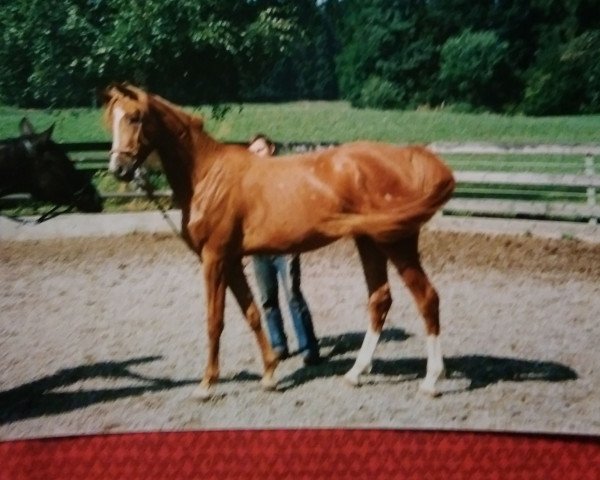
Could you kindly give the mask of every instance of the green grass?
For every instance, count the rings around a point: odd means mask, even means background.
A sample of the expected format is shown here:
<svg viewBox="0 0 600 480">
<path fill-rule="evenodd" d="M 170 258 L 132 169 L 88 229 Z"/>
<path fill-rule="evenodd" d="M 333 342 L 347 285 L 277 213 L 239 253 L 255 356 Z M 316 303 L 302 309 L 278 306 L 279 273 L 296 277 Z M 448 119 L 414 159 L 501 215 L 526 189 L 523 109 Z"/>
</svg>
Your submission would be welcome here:
<svg viewBox="0 0 600 480">
<path fill-rule="evenodd" d="M 233 111 L 220 123 L 209 122 L 208 127 L 217 137 L 244 141 L 259 129 L 277 140 L 295 141 L 348 141 L 358 139 L 368 139 L 392 142 L 473 141 L 487 141 L 517 143 L 551 142 L 556 143 L 578 143 L 600 141 L 600 115 L 588 116 L 541 118 L 487 114 L 463 114 L 440 111 L 383 111 L 354 109 L 344 102 L 301 102 L 288 104 L 278 104 L 246 105 L 241 112 Z"/>
<path fill-rule="evenodd" d="M 25 116 L 29 118 L 37 131 L 42 131 L 54 123 L 55 127 L 53 138 L 60 142 L 69 142 L 104 141 L 110 139 L 110 132 L 103 126 L 100 110 L 92 109 L 37 110 L 27 109 L 19 109 L 7 107 L 0 107 L 0 139 L 15 137 L 19 134 L 18 127 L 19 121 Z"/>
<path fill-rule="evenodd" d="M 518 144 L 539 143 L 554 143 L 571 144 L 600 142 L 600 115 L 537 118 L 488 114 L 465 114 L 443 111 L 383 111 L 354 109 L 344 102 L 296 102 L 280 104 L 246 104 L 241 109 L 235 105 L 223 119 L 215 119 L 209 107 L 186 107 L 187 111 L 204 116 L 206 128 L 215 138 L 225 141 L 245 141 L 258 132 L 266 133 L 277 141 L 342 142 L 360 139 L 367 139 L 399 143 L 427 143 L 435 141 L 470 141 Z M 26 115 L 40 132 L 55 122 L 54 138 L 60 142 L 110 141 L 110 133 L 103 124 L 100 109 L 27 110 L 0 106 L 0 139 L 18 135 L 18 121 Z M 455 170 L 510 171 L 523 171 L 526 162 L 528 171 L 551 173 L 583 173 L 583 160 L 581 156 L 554 155 L 474 155 L 455 154 L 443 156 Z M 460 185 L 455 195 L 463 197 L 488 197 L 555 201 L 585 202 L 585 189 L 521 188 L 506 186 Z M 144 200 L 110 199 L 106 201 L 106 210 L 142 210 L 155 208 L 152 204 Z M 101 191 L 117 191 L 124 188 L 105 172 L 97 172 L 94 181 Z M 98 166 L 107 161 L 106 152 L 87 153 L 71 157 L 93 159 Z M 29 213 L 40 211 L 40 205 L 34 203 L 34 207 L 20 206 L 15 213 Z M 164 187 L 164 180 L 156 178 L 157 187 Z"/>
<path fill-rule="evenodd" d="M 558 202 L 587 203 L 587 192 L 584 188 L 570 187 L 563 187 L 559 188 L 549 187 L 522 187 L 510 185 L 486 184 L 472 184 L 464 183 L 457 186 L 454 196 L 458 198 L 490 198 L 512 200 L 545 201 L 549 202 L 553 201 Z M 596 195 L 597 201 L 600 201 L 600 195 Z"/>
<path fill-rule="evenodd" d="M 529 154 L 446 154 L 443 156 L 446 162 L 455 170 L 463 170 L 497 172 L 522 172 L 564 174 L 581 174 L 585 173 L 585 164 L 583 155 L 551 155 Z"/>
<path fill-rule="evenodd" d="M 235 105 L 224 118 L 219 120 L 212 117 L 210 107 L 187 107 L 188 111 L 205 116 L 207 131 L 220 140 L 235 141 L 245 141 L 256 132 L 264 132 L 279 141 L 336 141 L 341 142 L 359 139 L 367 139 L 400 143 L 409 142 L 425 143 L 435 141 L 481 141 L 515 143 L 562 143 L 571 144 L 591 142 L 600 142 L 600 115 L 548 117 L 538 118 L 489 114 L 465 114 L 442 111 L 386 111 L 353 109 L 346 102 L 296 102 L 277 104 L 246 104 L 240 109 Z M 56 122 L 55 139 L 64 142 L 91 141 L 105 141 L 110 139 L 110 132 L 103 126 L 100 109 L 28 110 L 0 106 L 0 138 L 16 136 L 20 117 L 27 115 L 39 131 Z"/>
</svg>

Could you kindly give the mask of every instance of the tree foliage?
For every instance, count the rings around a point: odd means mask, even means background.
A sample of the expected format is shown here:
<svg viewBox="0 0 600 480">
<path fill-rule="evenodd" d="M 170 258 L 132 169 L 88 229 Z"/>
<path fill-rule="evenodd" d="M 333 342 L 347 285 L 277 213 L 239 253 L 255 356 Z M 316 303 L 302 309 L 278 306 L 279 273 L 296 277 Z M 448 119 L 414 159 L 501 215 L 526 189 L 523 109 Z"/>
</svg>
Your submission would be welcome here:
<svg viewBox="0 0 600 480">
<path fill-rule="evenodd" d="M 587 32 L 543 53 L 533 67 L 525 92 L 523 107 L 524 112 L 530 114 L 550 114 L 591 113 L 600 111 L 600 64 L 598 60 L 600 56 L 600 29 Z"/>
<path fill-rule="evenodd" d="M 347 99 L 357 107 L 410 108 L 422 105 L 463 105 L 469 108 L 536 114 L 600 112 L 599 66 L 600 0 L 345 0 L 65 0 L 57 3 L 44 0 L 0 0 L 0 103 L 30 107 L 91 105 L 97 90 L 112 81 L 130 81 L 156 91 L 177 102 L 191 104 L 228 102 L 244 100 L 279 101 L 302 99 Z"/>
<path fill-rule="evenodd" d="M 279 2 L 295 15 L 300 23 L 298 30 L 302 33 L 268 66 L 266 73 L 243 86 L 243 97 L 255 100 L 290 100 L 310 98 L 315 99 L 335 99 L 338 93 L 335 73 L 334 58 L 337 50 L 335 30 L 326 4 L 320 9 L 313 0 L 289 0 Z"/>
<path fill-rule="evenodd" d="M 346 0 L 342 4 L 338 33 L 341 49 L 336 62 L 341 95 L 357 106 L 381 107 L 381 96 L 372 93 L 387 91 L 386 96 L 400 107 L 427 105 L 457 104 L 509 112 L 524 111 L 538 115 L 563 112 L 598 112 L 596 72 L 592 58 L 595 50 L 594 31 L 600 30 L 600 18 L 597 14 L 600 4 L 597 0 L 491 0 L 476 2 L 464 0 Z M 572 55 L 566 55 L 567 48 Z"/>
<path fill-rule="evenodd" d="M 467 30 L 457 36 L 449 38 L 444 44 L 441 50 L 441 58 L 439 74 L 439 88 L 445 93 L 444 97 L 451 101 L 463 101 L 474 107 L 484 106 L 493 108 L 498 106 L 500 99 L 497 89 L 501 88 L 500 73 L 507 59 L 508 43 L 500 40 L 494 31 L 474 32 Z"/>
<path fill-rule="evenodd" d="M 242 2 L 235 0 L 66 0 L 62 2 L 48 2 L 44 0 L 17 0 L 4 7 L 0 23 L 3 42 L 0 46 L 0 100 L 25 106 L 70 105 L 89 104 L 93 89 L 110 81 L 131 81 L 160 92 L 177 101 L 196 102 L 214 102 L 239 99 L 243 83 L 250 83 L 267 72 L 267 67 L 293 44 L 300 32 L 297 19 L 291 9 L 279 6 L 277 2 Z"/>
</svg>

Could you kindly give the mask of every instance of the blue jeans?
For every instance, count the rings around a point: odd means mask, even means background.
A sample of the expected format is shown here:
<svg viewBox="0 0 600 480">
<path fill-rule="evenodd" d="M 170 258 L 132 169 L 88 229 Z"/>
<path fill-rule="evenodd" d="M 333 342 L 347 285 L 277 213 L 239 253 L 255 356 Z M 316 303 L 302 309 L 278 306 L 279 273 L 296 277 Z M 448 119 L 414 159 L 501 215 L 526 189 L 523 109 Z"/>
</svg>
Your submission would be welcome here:
<svg viewBox="0 0 600 480">
<path fill-rule="evenodd" d="M 260 300 L 265 316 L 272 347 L 275 349 L 288 351 L 287 338 L 283 326 L 283 321 L 279 305 L 278 292 L 278 285 L 281 284 L 290 312 L 297 337 L 299 351 L 313 354 L 318 353 L 318 343 L 314 332 L 311 315 L 307 304 L 300 289 L 300 259 L 298 255 L 254 255 L 253 260 L 256 279 L 260 295 Z"/>
</svg>

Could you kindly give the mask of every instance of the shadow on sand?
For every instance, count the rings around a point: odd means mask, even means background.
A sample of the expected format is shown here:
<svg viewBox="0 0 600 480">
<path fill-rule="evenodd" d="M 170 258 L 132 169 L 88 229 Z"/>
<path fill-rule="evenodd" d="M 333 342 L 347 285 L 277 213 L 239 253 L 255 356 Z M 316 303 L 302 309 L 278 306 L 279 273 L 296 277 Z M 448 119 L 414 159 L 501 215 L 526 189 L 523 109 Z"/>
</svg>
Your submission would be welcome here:
<svg viewBox="0 0 600 480">
<path fill-rule="evenodd" d="M 0 425 L 47 415 L 66 413 L 93 405 L 129 397 L 136 397 L 148 392 L 157 392 L 196 384 L 199 379 L 177 380 L 145 376 L 132 371 L 130 367 L 160 360 L 161 356 L 148 356 L 119 362 L 115 361 L 101 362 L 60 370 L 53 374 L 4 391 L 0 391 Z M 559 382 L 578 379 L 576 372 L 568 366 L 553 362 L 480 355 L 445 357 L 447 376 L 453 379 L 465 379 L 470 382 L 463 391 L 475 390 L 504 381 L 522 382 L 527 381 Z M 323 337 L 320 341 L 321 347 L 332 347 L 329 354 L 320 365 L 301 368 L 280 380 L 280 391 L 298 387 L 315 379 L 342 376 L 352 367 L 355 358 L 337 358 L 347 353 L 356 351 L 360 348 L 365 332 L 353 332 L 337 336 Z M 396 384 L 424 377 L 427 359 L 423 358 L 374 359 L 372 373 L 378 377 L 370 381 L 367 375 L 364 383 L 383 384 Z M 132 384 L 122 387 L 77 390 L 76 383 L 101 378 L 109 380 L 127 380 Z M 411 337 L 403 329 L 389 328 L 382 333 L 381 342 L 402 342 Z M 228 378 L 222 378 L 219 382 L 255 382 L 261 378 L 257 373 L 241 372 Z"/>
<path fill-rule="evenodd" d="M 159 355 L 132 359 L 120 362 L 111 361 L 94 363 L 73 368 L 59 370 L 56 373 L 5 391 L 0 391 L 0 425 L 26 419 L 55 414 L 65 413 L 87 407 L 91 405 L 141 395 L 147 392 L 153 392 L 176 388 L 196 383 L 198 380 L 182 380 L 176 381 L 165 378 L 156 378 L 140 375 L 130 370 L 130 367 L 162 359 Z M 119 379 L 131 380 L 133 385 L 122 387 L 68 391 L 68 389 L 79 382 L 99 378 L 114 380 Z"/>
<path fill-rule="evenodd" d="M 461 391 L 477 390 L 504 381 L 520 382 L 529 381 L 559 382 L 578 379 L 578 374 L 568 366 L 556 362 L 528 360 L 515 358 L 480 355 L 464 355 L 466 356 L 445 357 L 446 377 L 454 380 L 465 379 L 469 381 L 468 386 Z M 355 358 L 336 358 L 346 353 L 359 350 L 364 336 L 364 332 L 354 332 L 338 336 L 321 338 L 321 346 L 334 346 L 323 363 L 310 367 L 302 368 L 280 380 L 282 391 L 297 387 L 314 379 L 344 375 L 353 366 Z M 422 358 L 403 358 L 395 360 L 374 359 L 372 371 L 373 375 L 389 377 L 388 381 L 380 379 L 370 382 L 367 375 L 364 383 L 399 383 L 425 377 L 426 359 L 424 355 Z M 403 342 L 411 336 L 401 329 L 393 328 L 382 332 L 380 343 L 393 341 Z"/>
</svg>

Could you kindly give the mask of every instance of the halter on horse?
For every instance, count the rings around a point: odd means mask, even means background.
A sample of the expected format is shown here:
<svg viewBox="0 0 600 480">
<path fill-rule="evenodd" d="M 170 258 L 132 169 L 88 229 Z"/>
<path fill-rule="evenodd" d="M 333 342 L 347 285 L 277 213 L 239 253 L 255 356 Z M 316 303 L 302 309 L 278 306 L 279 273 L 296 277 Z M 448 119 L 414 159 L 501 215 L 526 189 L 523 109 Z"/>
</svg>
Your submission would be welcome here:
<svg viewBox="0 0 600 480">
<path fill-rule="evenodd" d="M 35 133 L 33 127 L 27 119 L 23 118 L 20 123 L 21 137 L 0 141 L 0 197 L 6 195 L 17 193 L 29 193 L 35 199 L 52 203 L 59 206 L 75 207 L 84 212 L 102 212 L 102 200 L 87 174 L 77 170 L 59 145 L 51 140 L 53 126 L 41 133 Z"/>
<path fill-rule="evenodd" d="M 444 370 L 439 334 L 439 298 L 419 262 L 418 239 L 420 229 L 451 196 L 455 184 L 452 172 L 437 156 L 422 147 L 400 147 L 369 142 L 357 142 L 323 151 L 274 159 L 261 158 L 240 147 L 219 143 L 204 131 L 202 119 L 190 115 L 162 98 L 129 85 L 114 85 L 105 91 L 106 120 L 112 129 L 113 143 L 109 168 L 120 180 L 130 180 L 151 151 L 157 150 L 177 202 L 182 207 L 182 233 L 190 248 L 200 256 L 203 265 L 207 302 L 208 362 L 203 379 L 194 395 L 207 398 L 219 375 L 219 342 L 223 328 L 226 287 L 230 288 L 256 337 L 264 364 L 263 385 L 269 389 L 275 387 L 274 372 L 277 362 L 261 327 L 260 315 L 243 272 L 242 257 L 247 254 L 300 252 L 318 248 L 345 236 L 353 236 L 359 252 L 368 288 L 370 325 L 354 366 L 344 377 L 349 383 L 358 384 L 360 375 L 368 370 L 391 302 L 387 273 L 387 260 L 391 261 L 411 292 L 424 319 L 427 335 L 427 372 L 420 389 L 436 395 L 435 383 Z"/>
</svg>

